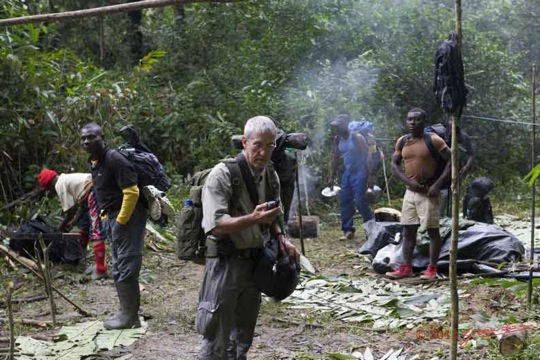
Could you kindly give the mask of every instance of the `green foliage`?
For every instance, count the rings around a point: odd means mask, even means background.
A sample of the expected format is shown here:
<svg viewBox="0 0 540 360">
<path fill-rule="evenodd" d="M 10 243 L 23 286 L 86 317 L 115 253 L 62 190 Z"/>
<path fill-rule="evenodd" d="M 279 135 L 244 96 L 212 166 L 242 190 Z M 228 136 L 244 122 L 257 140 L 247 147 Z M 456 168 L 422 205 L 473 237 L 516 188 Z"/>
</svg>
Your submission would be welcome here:
<svg viewBox="0 0 540 360">
<path fill-rule="evenodd" d="M 528 182 L 529 186 L 533 186 L 536 180 L 540 174 L 540 164 L 538 164 L 528 173 L 527 173 L 524 179 L 524 180 L 528 180 Z"/>
<path fill-rule="evenodd" d="M 271 114 L 287 131 L 304 131 L 310 136 L 310 145 L 304 159 L 315 182 L 325 181 L 330 147 L 329 120 L 340 113 L 348 113 L 354 118 L 363 117 L 375 123 L 379 143 L 389 159 L 396 140 L 402 133 L 402 120 L 411 107 L 424 107 L 434 123 L 444 118 L 434 100 L 432 92 L 433 58 L 437 46 L 454 28 L 453 1 L 405 0 L 383 0 L 376 2 L 362 0 L 248 1 L 229 4 L 196 3 L 142 11 L 140 27 L 133 13 L 4 28 L 0 31 L 0 79 L 1 145 L 0 162 L 4 171 L 0 176 L 2 203 L 11 201 L 35 186 L 35 174 L 45 165 L 61 171 L 86 171 L 85 158 L 78 145 L 78 130 L 82 124 L 93 121 L 103 125 L 110 145 L 118 143 L 115 131 L 129 122 L 136 125 L 144 142 L 156 153 L 178 180 L 235 152 L 230 145 L 230 135 L 241 133 L 246 119 L 259 114 Z M 530 13 L 539 0 L 499 1 L 474 0 L 463 4 L 463 52 L 469 98 L 460 126 L 472 136 L 477 152 L 477 169 L 472 175 L 490 175 L 504 194 L 529 170 L 529 129 L 520 125 L 483 121 L 472 115 L 524 122 L 529 112 L 528 62 L 535 57 L 537 37 L 531 32 L 537 25 Z M 36 13 L 73 10 L 106 5 L 105 1 L 35 1 L 7 0 L 0 4 L 4 18 Z M 389 188 L 397 194 L 403 191 L 402 183 L 392 181 Z M 137 39 L 143 44 L 133 49 Z"/>
</svg>

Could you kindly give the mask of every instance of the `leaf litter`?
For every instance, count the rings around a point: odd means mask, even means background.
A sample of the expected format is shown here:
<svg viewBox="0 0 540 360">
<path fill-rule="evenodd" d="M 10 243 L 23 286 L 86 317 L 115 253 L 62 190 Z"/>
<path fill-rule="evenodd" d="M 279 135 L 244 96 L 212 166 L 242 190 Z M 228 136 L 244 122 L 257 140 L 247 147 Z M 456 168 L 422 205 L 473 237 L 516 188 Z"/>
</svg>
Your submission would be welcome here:
<svg viewBox="0 0 540 360">
<path fill-rule="evenodd" d="M 37 340 L 27 336 L 19 336 L 16 340 L 16 344 L 20 355 L 17 359 L 28 360 L 50 360 L 48 359 L 70 360 L 81 359 L 96 354 L 101 351 L 130 346 L 132 344 L 146 333 L 148 326 L 146 322 L 141 319 L 141 327 L 133 329 L 113 330 L 106 330 L 103 326 L 102 321 L 98 320 L 89 322 L 79 323 L 72 326 L 64 326 L 59 330 L 58 335 L 62 335 L 65 340 L 56 342 Z"/>
<path fill-rule="evenodd" d="M 446 318 L 450 309 L 451 303 L 447 288 L 443 286 L 438 287 L 421 285 L 401 284 L 380 279 L 365 278 L 359 279 L 351 279 L 345 276 L 340 276 L 329 278 L 302 273 L 301 283 L 293 294 L 283 302 L 288 304 L 289 308 L 321 312 L 329 314 L 336 320 L 347 322 L 371 322 L 373 329 L 392 329 L 405 327 L 409 329 L 426 321 Z M 464 295 L 464 291 L 460 289 L 460 295 Z"/>
</svg>

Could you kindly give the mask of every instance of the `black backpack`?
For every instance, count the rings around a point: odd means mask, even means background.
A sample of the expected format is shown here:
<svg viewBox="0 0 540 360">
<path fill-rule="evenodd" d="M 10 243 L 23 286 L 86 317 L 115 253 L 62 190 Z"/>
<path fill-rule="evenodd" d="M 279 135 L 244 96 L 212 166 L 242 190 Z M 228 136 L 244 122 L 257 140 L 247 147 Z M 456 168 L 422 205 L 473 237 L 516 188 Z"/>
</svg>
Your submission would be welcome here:
<svg viewBox="0 0 540 360">
<path fill-rule="evenodd" d="M 444 140 L 443 136 L 436 133 L 435 126 L 431 126 L 426 128 L 423 135 L 426 145 L 432 157 L 436 161 L 436 165 L 437 165 L 434 177 L 431 180 L 434 182 L 441 176 L 444 171 L 448 161 L 441 157 L 438 151 L 436 150 L 432 140 L 432 134 L 435 133 Z M 399 150 L 401 151 L 406 144 L 408 140 L 412 137 L 410 134 L 406 134 L 401 140 L 399 144 Z"/>
<path fill-rule="evenodd" d="M 440 44 L 435 55 L 435 69 L 433 90 L 434 90 L 436 100 L 440 107 L 446 112 L 453 112 L 457 110 L 461 113 L 462 108 L 466 105 L 467 95 L 467 91 L 464 80 L 464 71 L 462 59 L 458 52 L 457 46 L 458 42 L 456 33 L 452 32 L 447 40 Z"/>
<path fill-rule="evenodd" d="M 143 152 L 134 148 L 128 147 L 120 147 L 116 150 L 119 152 L 132 163 L 138 176 L 138 186 L 141 188 L 145 186 L 153 185 L 159 190 L 166 192 L 170 189 L 171 183 L 166 174 L 164 167 L 153 153 L 149 152 Z"/>
<path fill-rule="evenodd" d="M 493 213 L 489 197 L 487 196 L 494 186 L 494 184 L 492 180 L 486 177 L 477 177 L 469 186 L 463 201 L 463 216 L 467 219 L 490 224 L 493 224 Z"/>
</svg>

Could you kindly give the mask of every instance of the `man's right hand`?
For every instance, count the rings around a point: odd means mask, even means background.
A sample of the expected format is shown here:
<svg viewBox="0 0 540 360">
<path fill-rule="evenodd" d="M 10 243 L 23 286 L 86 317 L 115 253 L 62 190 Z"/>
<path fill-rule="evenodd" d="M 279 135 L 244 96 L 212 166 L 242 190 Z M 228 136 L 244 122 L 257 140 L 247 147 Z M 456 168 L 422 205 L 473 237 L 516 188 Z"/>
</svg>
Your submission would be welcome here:
<svg viewBox="0 0 540 360">
<path fill-rule="evenodd" d="M 267 203 L 263 203 L 256 206 L 252 214 L 254 216 L 256 223 L 261 223 L 270 224 L 274 222 L 275 218 L 281 214 L 282 212 L 281 208 L 279 206 L 270 210 L 266 210 Z"/>
<path fill-rule="evenodd" d="M 419 182 L 413 179 L 409 179 L 407 185 L 411 191 L 419 193 L 425 193 L 428 191 L 428 187 L 425 185 L 420 184 Z"/>
</svg>

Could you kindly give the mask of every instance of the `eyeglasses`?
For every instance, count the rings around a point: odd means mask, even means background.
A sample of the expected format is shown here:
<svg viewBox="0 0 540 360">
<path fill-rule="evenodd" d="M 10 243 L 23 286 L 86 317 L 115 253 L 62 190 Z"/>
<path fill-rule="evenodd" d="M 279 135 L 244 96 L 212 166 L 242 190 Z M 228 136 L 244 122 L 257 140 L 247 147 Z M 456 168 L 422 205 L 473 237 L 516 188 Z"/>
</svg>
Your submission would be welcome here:
<svg viewBox="0 0 540 360">
<path fill-rule="evenodd" d="M 252 142 L 248 140 L 247 139 L 248 144 L 249 142 L 253 148 L 256 152 L 259 152 L 263 150 L 274 151 L 272 150 L 276 147 L 276 143 L 275 141 L 271 144 L 266 145 L 266 146 L 261 142 L 260 141 Z"/>
</svg>

